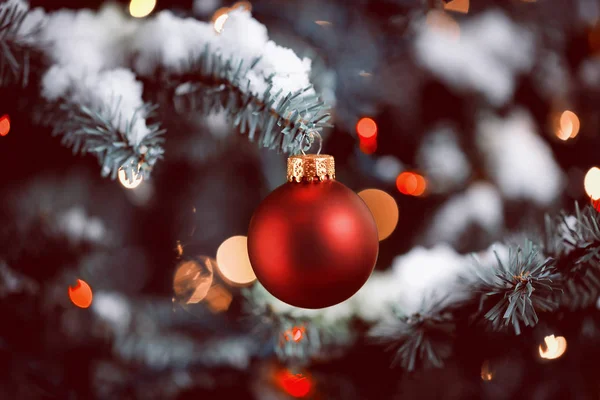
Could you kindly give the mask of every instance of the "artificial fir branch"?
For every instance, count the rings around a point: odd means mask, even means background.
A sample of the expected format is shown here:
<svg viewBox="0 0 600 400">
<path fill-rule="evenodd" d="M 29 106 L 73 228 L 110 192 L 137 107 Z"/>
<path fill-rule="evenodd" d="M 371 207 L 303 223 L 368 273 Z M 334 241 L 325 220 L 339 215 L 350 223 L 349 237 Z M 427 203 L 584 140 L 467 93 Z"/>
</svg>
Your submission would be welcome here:
<svg viewBox="0 0 600 400">
<path fill-rule="evenodd" d="M 504 263 L 496 253 L 498 265 L 492 269 L 481 268 L 477 269 L 479 281 L 476 286 L 478 291 L 482 293 L 480 300 L 480 312 L 485 311 L 484 318 L 491 322 L 493 329 L 498 330 L 511 325 L 518 336 L 521 332 L 521 324 L 532 327 L 538 323 L 538 312 L 549 312 L 557 309 L 558 304 L 551 296 L 553 290 L 559 289 L 558 283 L 559 277 L 554 267 L 554 260 L 550 258 L 544 258 L 530 241 L 524 248 L 509 249 L 509 261 Z M 494 301 L 493 306 L 488 305 Z"/>
<path fill-rule="evenodd" d="M 249 140 L 257 142 L 259 146 L 284 152 L 294 153 L 307 145 L 308 133 L 312 131 L 321 131 L 327 124 L 330 117 L 323 102 L 315 95 L 306 94 L 312 87 L 307 87 L 294 93 L 281 94 L 281 90 L 274 92 L 272 82 L 273 76 L 267 78 L 267 87 L 261 97 L 254 94 L 247 88 L 242 87 L 245 77 L 249 74 L 260 59 L 255 59 L 247 66 L 242 60 L 235 64 L 231 59 L 224 59 L 207 46 L 199 57 L 191 62 L 187 74 L 178 76 L 161 73 L 168 86 L 172 87 L 175 106 L 179 112 L 201 111 L 205 114 L 218 111 L 223 111 L 243 135 L 247 132 Z"/>
</svg>

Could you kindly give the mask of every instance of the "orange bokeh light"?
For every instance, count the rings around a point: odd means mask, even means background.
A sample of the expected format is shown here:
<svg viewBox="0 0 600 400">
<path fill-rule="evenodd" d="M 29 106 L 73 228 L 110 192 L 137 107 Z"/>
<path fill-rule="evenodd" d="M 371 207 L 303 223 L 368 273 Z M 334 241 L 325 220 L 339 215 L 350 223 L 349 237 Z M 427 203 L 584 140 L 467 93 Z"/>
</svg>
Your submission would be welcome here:
<svg viewBox="0 0 600 400">
<path fill-rule="evenodd" d="M 563 111 L 555 121 L 555 133 L 558 138 L 565 141 L 569 139 L 575 138 L 579 132 L 580 128 L 580 121 L 578 117 L 574 112 L 567 110 Z"/>
<path fill-rule="evenodd" d="M 5 136 L 9 133 L 10 129 L 10 119 L 8 115 L 3 115 L 0 119 L 0 136 Z"/>
<path fill-rule="evenodd" d="M 399 212 L 397 204 L 394 198 L 384 191 L 376 189 L 367 189 L 357 193 L 366 204 L 371 212 L 377 226 L 379 240 L 381 241 L 389 237 L 395 229 L 397 225 L 399 217 Z"/>
<path fill-rule="evenodd" d="M 281 369 L 275 373 L 275 380 L 279 387 L 285 391 L 285 392 L 293 397 L 300 398 L 308 396 L 313 391 L 313 383 L 310 377 L 302 373 L 294 374 L 290 371 L 286 369 Z"/>
<path fill-rule="evenodd" d="M 361 139 L 367 139 L 376 137 L 378 131 L 376 122 L 372 119 L 367 117 L 363 117 L 358 121 L 356 125 L 356 129 L 357 133 Z"/>
<path fill-rule="evenodd" d="M 468 13 L 470 4 L 470 0 L 453 0 L 446 3 L 444 2 L 443 8 L 447 11 L 453 11 L 461 13 Z"/>
<path fill-rule="evenodd" d="M 75 306 L 82 308 L 87 308 L 91 305 L 93 296 L 91 288 L 86 282 L 80 279 L 77 279 L 77 283 L 72 287 L 68 287 L 68 294 L 70 299 Z"/>
<path fill-rule="evenodd" d="M 555 337 L 555 335 L 551 335 L 544 338 L 544 344 L 539 345 L 539 353 L 541 358 L 551 360 L 556 359 L 562 356 L 565 352 L 567 348 L 567 343 L 565 338 L 561 336 Z"/>
<path fill-rule="evenodd" d="M 423 176 L 417 173 L 411 172 L 403 172 L 399 174 L 396 180 L 396 185 L 398 189 L 402 194 L 414 196 L 420 196 L 424 194 L 427 186 L 427 182 Z"/>
<path fill-rule="evenodd" d="M 481 379 L 484 381 L 491 381 L 493 378 L 493 374 L 492 372 L 488 361 L 484 361 L 481 368 Z"/>
<path fill-rule="evenodd" d="M 227 311 L 233 299 L 233 295 L 225 288 L 221 284 L 216 284 L 211 287 L 206 296 L 204 300 L 207 304 L 209 308 L 213 313 L 217 313 Z"/>
</svg>

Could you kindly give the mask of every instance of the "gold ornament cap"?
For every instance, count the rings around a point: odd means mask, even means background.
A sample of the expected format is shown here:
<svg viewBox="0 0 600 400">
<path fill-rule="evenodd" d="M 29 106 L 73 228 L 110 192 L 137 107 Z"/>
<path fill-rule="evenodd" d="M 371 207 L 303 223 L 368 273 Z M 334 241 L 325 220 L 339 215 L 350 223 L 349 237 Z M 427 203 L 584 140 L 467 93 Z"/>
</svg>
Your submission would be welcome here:
<svg viewBox="0 0 600 400">
<path fill-rule="evenodd" d="M 291 156 L 287 159 L 287 178 L 288 182 L 296 182 L 298 183 L 303 181 L 312 182 L 317 180 L 319 181 L 323 181 L 327 179 L 335 179 L 335 164 L 333 156 L 320 154 L 304 154 Z"/>
</svg>

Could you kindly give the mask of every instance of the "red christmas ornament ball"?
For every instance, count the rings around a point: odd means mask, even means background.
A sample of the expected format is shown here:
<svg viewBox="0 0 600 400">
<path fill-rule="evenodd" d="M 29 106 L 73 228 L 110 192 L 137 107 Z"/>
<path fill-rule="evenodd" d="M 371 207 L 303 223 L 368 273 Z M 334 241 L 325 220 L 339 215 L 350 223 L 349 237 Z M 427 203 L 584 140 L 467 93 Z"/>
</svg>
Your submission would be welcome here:
<svg viewBox="0 0 600 400">
<path fill-rule="evenodd" d="M 379 243 L 376 225 L 369 209 L 359 196 L 344 185 L 332 179 L 307 183 L 288 182 L 277 188 L 259 206 L 252 217 L 248 234 L 248 250 L 251 263 L 258 280 L 271 294 L 284 302 L 297 307 L 315 309 L 335 305 L 349 298 L 361 288 L 370 276 L 377 260 Z"/>
</svg>

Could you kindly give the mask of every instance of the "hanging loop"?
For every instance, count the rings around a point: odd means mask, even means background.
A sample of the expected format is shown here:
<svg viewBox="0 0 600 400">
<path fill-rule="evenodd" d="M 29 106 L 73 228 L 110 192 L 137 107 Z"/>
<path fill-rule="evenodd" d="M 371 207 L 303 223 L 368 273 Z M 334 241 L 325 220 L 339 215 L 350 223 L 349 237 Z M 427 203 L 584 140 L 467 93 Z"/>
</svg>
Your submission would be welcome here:
<svg viewBox="0 0 600 400">
<path fill-rule="evenodd" d="M 323 141 L 321 136 L 319 132 L 316 130 L 309 130 L 305 135 L 303 139 L 304 142 L 305 140 L 305 145 L 301 147 L 301 151 L 303 155 L 306 155 L 306 151 L 310 150 L 316 139 L 318 140 L 318 146 L 319 144 L 318 150 L 316 154 L 320 155 L 322 148 Z"/>
</svg>

